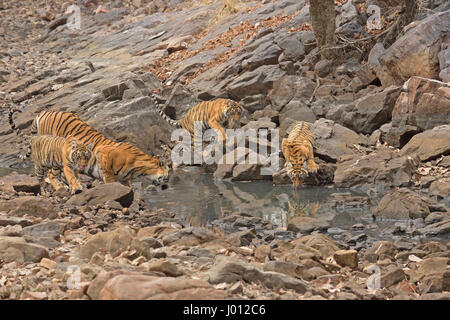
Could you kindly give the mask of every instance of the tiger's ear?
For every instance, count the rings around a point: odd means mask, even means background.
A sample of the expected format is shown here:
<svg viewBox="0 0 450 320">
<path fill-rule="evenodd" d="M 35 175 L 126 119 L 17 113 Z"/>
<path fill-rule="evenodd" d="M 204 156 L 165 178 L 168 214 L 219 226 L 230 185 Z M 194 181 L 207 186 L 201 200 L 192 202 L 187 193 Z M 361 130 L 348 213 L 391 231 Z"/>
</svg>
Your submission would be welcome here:
<svg viewBox="0 0 450 320">
<path fill-rule="evenodd" d="M 88 149 L 92 151 L 93 149 L 93 143 L 91 142 L 88 146 L 87 145 Z"/>
<path fill-rule="evenodd" d="M 166 165 L 165 161 L 162 159 L 160 159 L 159 166 L 161 167 L 165 167 Z"/>
<path fill-rule="evenodd" d="M 228 101 L 227 103 L 227 107 L 232 107 L 233 103 L 232 101 Z"/>
<path fill-rule="evenodd" d="M 75 149 L 77 145 L 77 141 L 75 140 L 73 140 L 71 144 L 71 148 L 73 151 L 74 147 Z"/>
</svg>

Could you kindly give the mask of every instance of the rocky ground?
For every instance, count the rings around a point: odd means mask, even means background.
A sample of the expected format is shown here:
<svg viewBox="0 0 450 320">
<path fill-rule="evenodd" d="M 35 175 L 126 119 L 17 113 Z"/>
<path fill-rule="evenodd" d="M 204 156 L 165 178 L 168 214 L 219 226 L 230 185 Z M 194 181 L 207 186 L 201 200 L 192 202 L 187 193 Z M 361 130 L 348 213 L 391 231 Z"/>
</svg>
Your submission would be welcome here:
<svg viewBox="0 0 450 320">
<path fill-rule="evenodd" d="M 154 89 L 168 114 L 178 119 L 198 101 L 229 96 L 247 108 L 241 123 L 246 128 L 278 128 L 284 137 L 295 120 L 310 121 L 316 139 L 315 154 L 321 170 L 304 183 L 356 189 L 382 197 L 372 211 L 374 219 L 393 219 L 391 234 L 398 236 L 396 241 L 381 241 L 369 235 L 372 224 L 355 224 L 351 231 L 340 230 L 315 217 L 294 217 L 285 228 L 245 214 L 229 213 L 203 227 L 190 225 L 170 212 L 150 210 L 134 191 L 121 185 L 89 184 L 89 189 L 73 197 L 63 193 L 41 197 L 35 177 L 14 174 L 0 179 L 0 299 L 204 299 L 246 298 L 253 299 L 449 299 L 450 169 L 450 51 L 448 33 L 450 26 L 450 3 L 445 1 L 422 2 L 415 20 L 388 49 L 380 43 L 369 49 L 367 57 L 355 48 L 336 60 L 320 60 L 311 29 L 308 4 L 303 1 L 65 1 L 42 0 L 13 2 L 0 0 L 0 166 L 18 168 L 31 165 L 17 160 L 17 153 L 26 149 L 26 140 L 12 132 L 6 119 L 10 101 L 21 104 L 22 112 L 14 120 L 27 133 L 32 120 L 41 109 L 69 110 L 114 140 L 131 142 L 150 154 L 162 154 L 164 145 L 171 146 L 169 125 L 156 113 L 147 92 Z M 337 35 L 350 42 L 373 34 L 366 27 L 368 5 L 379 4 L 386 26 L 396 20 L 402 1 L 336 1 Z M 210 167 L 215 179 L 247 180 L 268 179 L 258 174 L 260 165 L 232 165 Z M 67 7 L 74 2 L 81 8 L 81 30 L 68 28 Z M 283 170 L 270 177 L 275 185 L 290 182 Z M 362 201 L 345 195 L 335 201 L 346 203 Z M 376 289 L 371 285 L 379 272 L 380 287 Z"/>
<path fill-rule="evenodd" d="M 291 220 L 287 228 L 281 228 L 260 218 L 244 214 L 227 214 L 204 227 L 191 226 L 170 212 L 163 210 L 153 211 L 147 208 L 137 194 L 127 187 L 117 184 L 100 184 L 78 195 L 70 197 L 62 192 L 49 198 L 40 196 L 37 180 L 26 175 L 11 175 L 1 179 L 0 213 L 0 298 L 5 299 L 225 299 L 232 298 L 261 299 L 449 299 L 449 267 L 450 242 L 432 241 L 420 236 L 444 228 L 448 231 L 450 222 L 447 212 L 433 212 L 424 219 L 415 219 L 410 223 L 396 223 L 391 233 L 406 235 L 394 241 L 379 241 L 366 234 L 374 225 L 355 224 L 350 232 L 324 225 L 310 217 L 297 217 Z"/>
</svg>

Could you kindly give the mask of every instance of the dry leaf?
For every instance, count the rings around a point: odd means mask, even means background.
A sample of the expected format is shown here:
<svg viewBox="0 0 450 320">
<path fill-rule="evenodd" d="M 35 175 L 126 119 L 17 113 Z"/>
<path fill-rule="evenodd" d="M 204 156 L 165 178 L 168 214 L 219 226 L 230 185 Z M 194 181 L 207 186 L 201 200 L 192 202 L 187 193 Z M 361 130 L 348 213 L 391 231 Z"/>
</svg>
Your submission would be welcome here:
<svg viewBox="0 0 450 320">
<path fill-rule="evenodd" d="M 423 167 L 419 167 L 417 170 L 417 172 L 421 175 L 428 175 L 431 169 L 430 167 L 427 168 Z"/>
</svg>

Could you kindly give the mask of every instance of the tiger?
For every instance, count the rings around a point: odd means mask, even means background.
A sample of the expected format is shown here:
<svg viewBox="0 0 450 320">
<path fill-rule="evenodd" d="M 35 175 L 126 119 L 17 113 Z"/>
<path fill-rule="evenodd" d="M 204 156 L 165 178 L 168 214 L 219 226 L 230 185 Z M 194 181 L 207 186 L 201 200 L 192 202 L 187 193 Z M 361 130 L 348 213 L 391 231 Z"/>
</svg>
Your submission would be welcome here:
<svg viewBox="0 0 450 320">
<path fill-rule="evenodd" d="M 293 218 L 300 216 L 304 216 L 315 217 L 317 212 L 320 208 L 320 204 L 317 202 L 308 202 L 302 201 L 296 197 L 295 198 L 295 193 L 293 199 L 289 198 L 288 202 L 287 219 L 288 222 Z"/>
<path fill-rule="evenodd" d="M 233 129 L 238 127 L 240 123 L 240 119 L 244 109 L 238 102 L 228 99 L 224 99 L 222 98 L 210 101 L 204 101 L 199 103 L 193 107 L 179 120 L 174 120 L 167 116 L 153 93 L 150 92 L 150 96 L 158 112 L 171 126 L 183 128 L 189 132 L 193 138 L 194 134 L 194 125 L 196 121 L 201 122 L 202 129 L 210 128 L 220 132 L 223 142 L 226 140 L 226 135 L 224 127 L 225 122 L 228 122 L 228 129 Z"/>
<path fill-rule="evenodd" d="M 299 187 L 302 179 L 308 175 L 308 171 L 312 173 L 317 172 L 318 168 L 317 164 L 314 161 L 313 147 L 314 143 L 314 137 L 308 122 L 297 121 L 288 136 L 282 140 L 282 152 L 286 161 L 286 170 L 295 188 Z M 308 170 L 303 167 L 306 161 Z"/>
<path fill-rule="evenodd" d="M 82 192 L 82 187 L 77 176 L 77 171 L 84 171 L 94 156 L 92 149 L 92 145 L 87 146 L 75 138 L 71 137 L 68 138 L 44 135 L 40 136 L 35 136 L 31 137 L 31 148 L 22 159 L 28 158 L 31 154 L 34 164 L 34 172 L 38 179 L 40 186 L 41 194 L 46 195 L 44 184 L 44 176 L 48 171 L 48 177 L 52 186 L 57 190 L 65 188 L 57 179 L 63 172 L 65 180 L 69 186 L 72 195 Z"/>
<path fill-rule="evenodd" d="M 31 131 L 40 135 L 50 135 L 64 137 L 73 137 L 86 144 L 92 144 L 92 149 L 95 156 L 91 159 L 92 163 L 85 167 L 83 173 L 95 178 L 102 180 L 106 183 L 111 183 L 117 180 L 123 184 L 131 187 L 131 180 L 140 176 L 148 176 L 152 179 L 154 184 L 158 185 L 168 181 L 169 171 L 169 164 L 164 161 L 146 154 L 135 146 L 127 142 L 116 142 L 109 139 L 85 123 L 76 115 L 70 112 L 58 111 L 42 111 L 34 120 L 32 124 Z M 17 130 L 11 117 L 15 111 L 20 111 L 20 109 L 15 109 L 10 112 L 10 123 L 13 130 Z"/>
</svg>

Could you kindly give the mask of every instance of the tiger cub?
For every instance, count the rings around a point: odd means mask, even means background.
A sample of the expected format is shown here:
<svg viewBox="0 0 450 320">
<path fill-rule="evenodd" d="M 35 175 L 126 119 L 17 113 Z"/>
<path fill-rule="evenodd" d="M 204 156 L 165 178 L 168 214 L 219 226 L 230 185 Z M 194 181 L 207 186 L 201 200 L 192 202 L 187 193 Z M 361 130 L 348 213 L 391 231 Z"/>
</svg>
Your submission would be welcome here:
<svg viewBox="0 0 450 320">
<path fill-rule="evenodd" d="M 229 99 L 218 99 L 210 101 L 205 101 L 198 104 L 193 107 L 186 113 L 182 119 L 174 120 L 165 114 L 153 93 L 149 93 L 160 115 L 171 125 L 177 127 L 181 127 L 187 130 L 194 137 L 194 122 L 199 121 L 202 125 L 202 129 L 210 128 L 219 131 L 225 143 L 226 135 L 224 127 L 225 122 L 228 122 L 228 129 L 238 128 L 240 122 L 240 118 L 244 109 L 239 103 Z"/>
<path fill-rule="evenodd" d="M 35 136 L 31 138 L 31 153 L 34 163 L 34 170 L 41 187 L 41 194 L 45 194 L 44 181 L 44 177 L 47 172 L 49 173 L 48 177 L 52 186 L 58 191 L 64 186 L 56 179 L 62 172 L 66 181 L 70 188 L 71 194 L 81 193 L 82 187 L 77 176 L 78 171 L 84 171 L 91 161 L 94 156 L 92 149 L 92 145 L 87 146 L 73 137 L 67 138 L 44 135 L 42 136 Z M 29 151 L 24 158 L 31 156 Z"/>
<path fill-rule="evenodd" d="M 150 176 L 154 184 L 160 184 L 168 180 L 169 170 L 169 165 L 159 159 L 146 154 L 132 144 L 123 142 L 115 142 L 109 139 L 85 123 L 77 116 L 71 112 L 53 111 L 42 111 L 34 120 L 32 126 L 32 132 L 42 135 L 48 135 L 64 137 L 72 137 L 77 139 L 86 144 L 92 144 L 92 150 L 95 156 L 89 166 L 86 166 L 83 173 L 95 178 L 100 179 L 106 183 L 116 182 L 116 179 L 127 186 L 131 186 L 131 179 L 141 176 Z M 18 133 L 19 129 L 15 126 L 12 117 L 15 111 L 21 112 L 19 109 L 11 109 L 9 115 L 9 121 L 12 129 Z"/>
<path fill-rule="evenodd" d="M 286 167 L 288 175 L 296 188 L 300 186 L 302 177 L 303 178 L 308 175 L 308 171 L 313 173 L 317 172 L 318 168 L 317 164 L 314 161 L 313 147 L 314 143 L 314 137 L 310 128 L 310 124 L 299 120 L 294 126 L 287 138 L 283 138 L 281 148 L 286 161 Z M 308 170 L 306 170 L 303 165 L 306 161 Z"/>
</svg>

